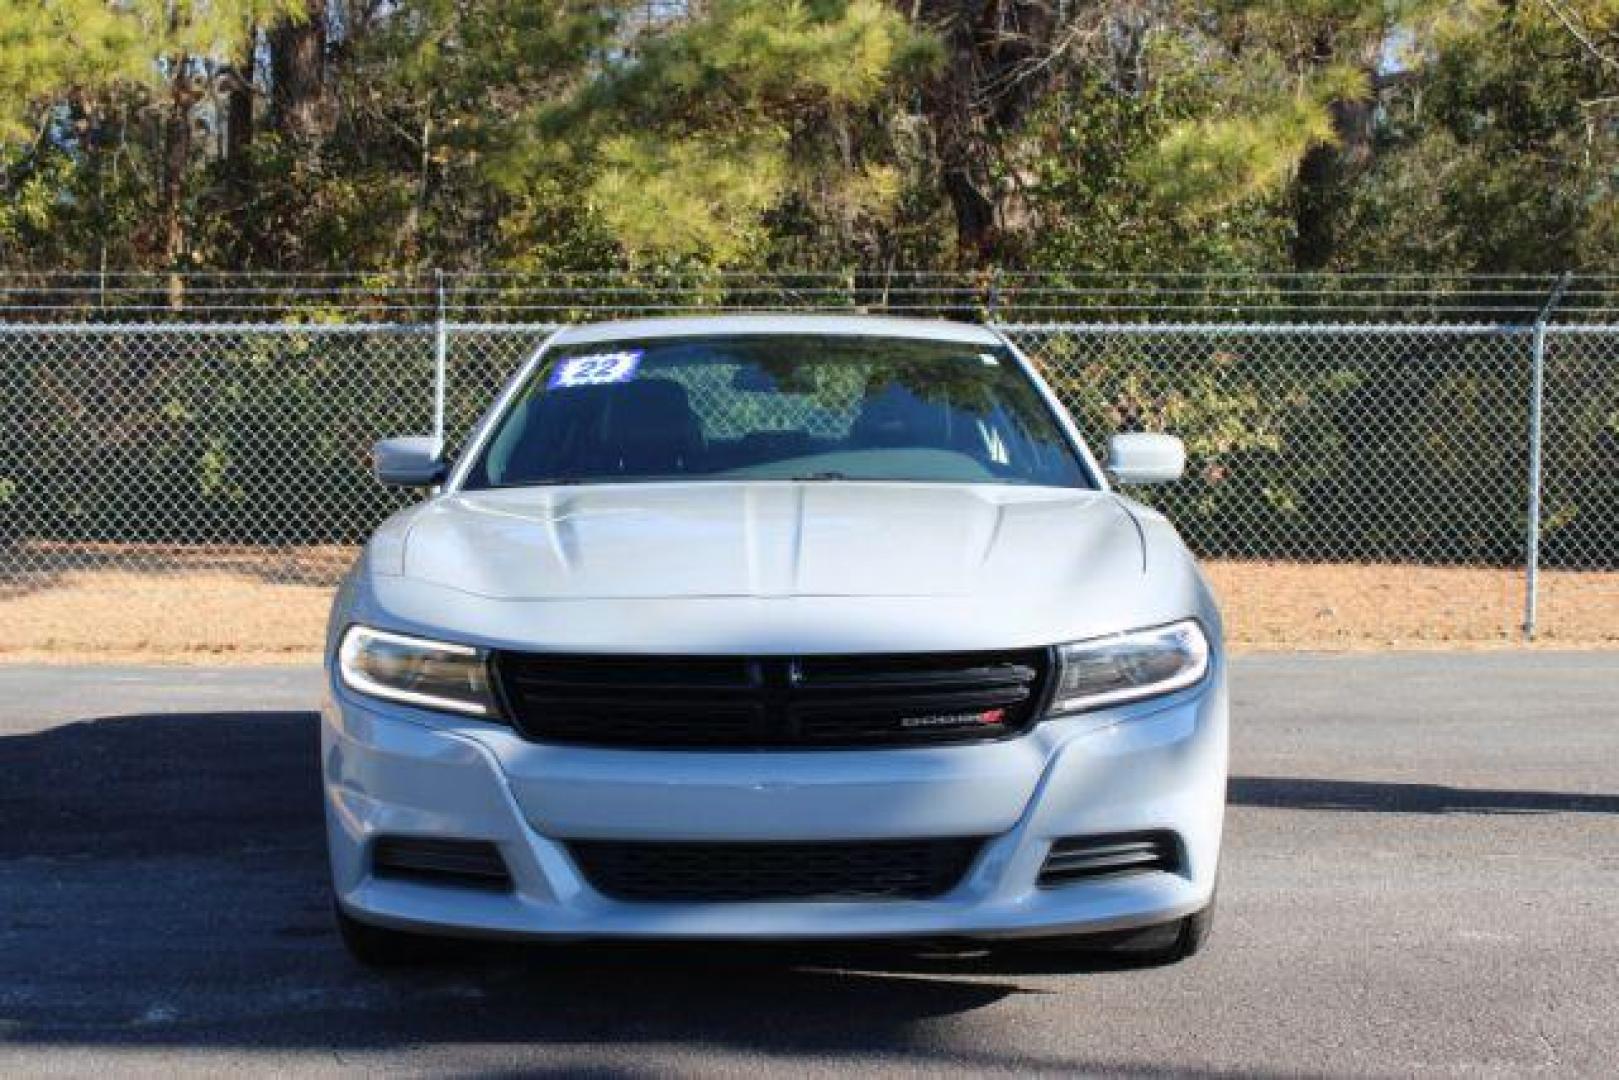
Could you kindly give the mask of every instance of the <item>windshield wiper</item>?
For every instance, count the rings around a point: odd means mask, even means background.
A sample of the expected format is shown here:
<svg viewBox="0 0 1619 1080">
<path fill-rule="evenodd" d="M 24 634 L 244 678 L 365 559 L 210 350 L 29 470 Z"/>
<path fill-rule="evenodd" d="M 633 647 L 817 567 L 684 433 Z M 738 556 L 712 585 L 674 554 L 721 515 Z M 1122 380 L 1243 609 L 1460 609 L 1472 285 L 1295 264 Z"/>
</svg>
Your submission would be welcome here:
<svg viewBox="0 0 1619 1080">
<path fill-rule="evenodd" d="M 788 478 L 793 481 L 804 482 L 845 481 L 851 479 L 846 473 L 835 471 L 823 471 L 813 473 L 794 475 Z"/>
</svg>

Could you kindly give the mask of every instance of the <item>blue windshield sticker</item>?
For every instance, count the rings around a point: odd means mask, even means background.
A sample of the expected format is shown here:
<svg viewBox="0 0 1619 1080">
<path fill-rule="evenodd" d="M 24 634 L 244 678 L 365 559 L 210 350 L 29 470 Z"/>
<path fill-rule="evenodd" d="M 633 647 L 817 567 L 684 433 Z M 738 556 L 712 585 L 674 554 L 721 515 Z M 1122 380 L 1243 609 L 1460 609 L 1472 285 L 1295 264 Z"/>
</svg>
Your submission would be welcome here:
<svg viewBox="0 0 1619 1080">
<path fill-rule="evenodd" d="M 628 350 L 617 352 L 592 354 L 569 358 L 561 361 L 551 374 L 547 384 L 549 389 L 582 387 L 626 382 L 632 379 L 644 354 L 641 350 Z"/>
</svg>

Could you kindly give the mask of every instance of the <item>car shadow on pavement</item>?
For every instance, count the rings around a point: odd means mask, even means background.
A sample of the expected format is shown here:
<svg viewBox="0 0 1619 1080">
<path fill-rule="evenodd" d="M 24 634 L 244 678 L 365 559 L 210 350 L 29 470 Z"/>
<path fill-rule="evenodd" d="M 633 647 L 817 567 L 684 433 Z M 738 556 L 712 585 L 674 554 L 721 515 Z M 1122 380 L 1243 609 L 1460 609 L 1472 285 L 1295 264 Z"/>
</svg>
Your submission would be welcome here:
<svg viewBox="0 0 1619 1080">
<path fill-rule="evenodd" d="M 631 1076 L 636 1045 L 703 1046 L 808 1059 L 851 1054 L 901 1055 L 910 1063 L 945 1062 L 970 1069 L 1087 1067 L 1129 1074 L 1135 1066 L 1099 1042 L 1095 1061 L 1006 1059 L 973 1016 L 1015 995 L 1052 992 L 1013 977 L 1045 971 L 1108 970 L 1102 963 L 1032 961 L 1025 965 L 912 949 L 743 947 L 731 944 L 632 947 L 471 945 L 453 964 L 381 974 L 361 969 L 343 953 L 330 918 L 318 776 L 318 728 L 314 713 L 269 711 L 116 716 L 0 738 L 0 1043 L 16 1046 L 245 1046 L 287 1049 L 385 1049 L 433 1044 L 506 1043 L 617 1048 Z"/>
<path fill-rule="evenodd" d="M 1279 777 L 1236 777 L 1231 778 L 1228 787 L 1229 802 L 1236 806 L 1322 811 L 1373 812 L 1412 814 L 1528 814 L 1569 813 L 1619 814 L 1619 795 L 1520 790 L 1460 788 L 1437 784 Z"/>
<path fill-rule="evenodd" d="M 879 1058 L 915 1069 L 1144 1071 L 1078 1009 L 1063 1009 L 1075 1041 L 1061 1059 L 1014 1054 L 996 1033 L 998 1005 L 1016 996 L 1073 993 L 1080 984 L 1041 976 L 1081 972 L 1106 996 L 1111 967 L 1088 957 L 917 948 L 702 945 L 539 948 L 471 946 L 455 964 L 381 975 L 356 966 L 342 950 L 331 922 L 323 845 L 315 714 L 265 711 L 117 716 L 0 738 L 0 1042 L 13 1047 L 181 1046 L 330 1051 L 517 1044 L 590 1055 L 593 1072 L 626 1076 L 646 1074 L 636 1050 L 655 1047 L 662 1053 L 715 1049 L 792 1062 Z M 1619 798 L 1542 792 L 1467 791 L 1431 785 L 1240 777 L 1231 781 L 1233 802 L 1245 806 L 1408 813 L 1619 812 Z M 1170 987 L 1198 977 L 1208 957 L 1178 967 L 1116 976 Z"/>
</svg>

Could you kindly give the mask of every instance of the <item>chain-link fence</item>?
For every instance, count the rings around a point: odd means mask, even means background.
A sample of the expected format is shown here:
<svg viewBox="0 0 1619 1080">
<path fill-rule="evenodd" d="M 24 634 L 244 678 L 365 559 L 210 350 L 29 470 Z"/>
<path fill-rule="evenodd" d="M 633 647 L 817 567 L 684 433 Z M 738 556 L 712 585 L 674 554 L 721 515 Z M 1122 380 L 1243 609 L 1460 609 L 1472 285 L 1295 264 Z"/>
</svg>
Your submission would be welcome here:
<svg viewBox="0 0 1619 1080">
<path fill-rule="evenodd" d="M 1002 323 L 1005 333 L 1036 360 L 1096 447 L 1115 429 L 1171 430 L 1187 439 L 1191 466 L 1183 482 L 1138 496 L 1165 510 L 1207 566 L 1239 642 L 1299 646 L 1518 640 L 1529 608 L 1531 521 L 1538 523 L 1537 635 L 1552 642 L 1619 643 L 1619 327 L 1590 323 L 1535 329 L 1535 323 L 1131 323 L 1076 320 Z M 307 652 L 316 647 L 324 599 L 371 528 L 410 497 L 378 487 L 368 472 L 374 439 L 442 428 L 452 447 L 550 328 L 547 324 L 421 323 L 15 322 L 0 325 L 0 652 Z"/>
</svg>

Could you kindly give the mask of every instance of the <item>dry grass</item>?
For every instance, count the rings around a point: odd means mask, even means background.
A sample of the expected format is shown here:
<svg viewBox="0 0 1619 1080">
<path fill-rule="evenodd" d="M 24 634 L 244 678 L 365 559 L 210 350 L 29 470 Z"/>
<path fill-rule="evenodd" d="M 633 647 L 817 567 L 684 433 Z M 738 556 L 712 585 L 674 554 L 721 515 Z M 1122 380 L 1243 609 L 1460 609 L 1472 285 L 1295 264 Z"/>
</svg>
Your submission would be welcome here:
<svg viewBox="0 0 1619 1080">
<path fill-rule="evenodd" d="M 318 657 L 331 590 L 329 568 L 347 559 L 321 557 L 321 571 L 281 580 L 213 553 L 199 567 L 181 572 L 148 566 L 58 570 L 34 581 L 11 583 L 0 596 L 0 662 L 136 661 L 231 663 L 307 662 Z M 1238 562 L 1214 562 L 1207 567 L 1226 614 L 1230 642 L 1246 649 L 1357 649 L 1516 645 L 1523 604 L 1523 573 L 1494 569 Z M 1619 647 L 1619 573 L 1553 571 L 1543 575 L 1541 643 L 1567 647 Z"/>
<path fill-rule="evenodd" d="M 1228 638 L 1238 646 L 1278 649 L 1360 649 L 1519 645 L 1525 604 L 1524 572 L 1486 568 L 1392 565 L 1211 562 L 1206 567 L 1226 617 Z M 1537 641 L 1550 647 L 1619 647 L 1619 572 L 1548 571 L 1541 574 Z"/>
<path fill-rule="evenodd" d="M 63 572 L 49 585 L 0 599 L 0 660 L 154 660 L 166 662 L 296 662 L 318 658 L 333 589 L 323 585 L 271 583 L 245 574 L 211 569 L 183 574 L 115 570 Z"/>
</svg>

